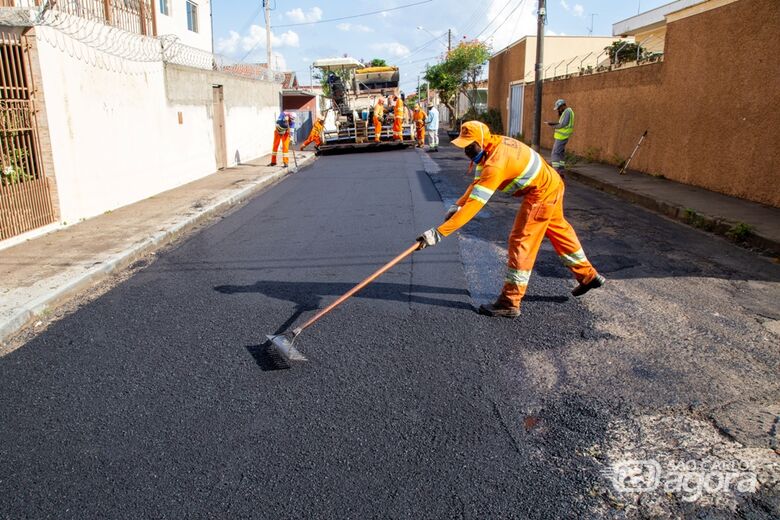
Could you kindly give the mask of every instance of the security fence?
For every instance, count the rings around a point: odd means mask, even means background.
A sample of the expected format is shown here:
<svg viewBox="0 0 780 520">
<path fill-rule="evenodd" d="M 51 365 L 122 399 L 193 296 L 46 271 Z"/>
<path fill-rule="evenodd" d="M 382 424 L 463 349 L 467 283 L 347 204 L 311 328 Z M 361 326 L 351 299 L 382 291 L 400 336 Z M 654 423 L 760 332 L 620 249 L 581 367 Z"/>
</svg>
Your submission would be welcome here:
<svg viewBox="0 0 780 520">
<path fill-rule="evenodd" d="M 48 181 L 44 173 L 39 149 L 31 72 L 29 65 L 29 44 L 25 36 L 0 33 L 0 240 L 22 233 L 53 222 L 54 218 Z"/>
<path fill-rule="evenodd" d="M 177 37 L 172 35 L 164 35 L 159 38 L 162 48 L 162 60 L 167 63 L 226 73 L 247 78 L 271 82 L 280 83 L 284 82 L 284 74 L 270 70 L 265 65 L 241 63 L 224 56 L 216 54 L 180 43 Z"/>
<path fill-rule="evenodd" d="M 150 36 L 156 35 L 156 22 L 154 12 L 153 0 L 0 0 L 0 7 L 38 8 L 52 14 L 55 18 L 59 15 L 68 15 L 118 28 L 132 33 Z"/>
</svg>

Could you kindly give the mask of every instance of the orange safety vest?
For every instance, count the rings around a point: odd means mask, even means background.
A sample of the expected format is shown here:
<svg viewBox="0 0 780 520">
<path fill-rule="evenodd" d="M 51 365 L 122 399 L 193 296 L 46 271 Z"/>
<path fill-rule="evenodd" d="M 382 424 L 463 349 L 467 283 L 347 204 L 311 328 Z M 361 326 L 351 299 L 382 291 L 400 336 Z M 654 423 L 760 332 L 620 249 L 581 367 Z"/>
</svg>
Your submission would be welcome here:
<svg viewBox="0 0 780 520">
<path fill-rule="evenodd" d="M 540 197 L 558 174 L 543 159 L 539 154 L 526 145 L 512 138 L 501 136 L 492 136 L 484 148 L 485 154 L 477 167 L 479 173 L 462 197 L 456 203 L 462 209 L 437 229 L 442 235 L 447 236 L 464 225 L 473 218 L 497 190 L 515 196 Z"/>
</svg>

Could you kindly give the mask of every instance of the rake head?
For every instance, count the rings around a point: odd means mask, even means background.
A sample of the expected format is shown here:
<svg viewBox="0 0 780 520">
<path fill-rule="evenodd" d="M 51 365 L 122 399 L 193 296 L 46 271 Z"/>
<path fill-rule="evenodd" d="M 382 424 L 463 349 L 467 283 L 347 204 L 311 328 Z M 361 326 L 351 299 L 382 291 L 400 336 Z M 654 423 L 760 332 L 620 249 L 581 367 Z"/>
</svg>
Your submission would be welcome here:
<svg viewBox="0 0 780 520">
<path fill-rule="evenodd" d="M 266 335 L 271 344 L 272 348 L 287 361 L 307 361 L 307 358 L 299 351 L 294 347 L 294 341 L 296 336 L 295 332 L 290 332 L 278 335 Z"/>
</svg>

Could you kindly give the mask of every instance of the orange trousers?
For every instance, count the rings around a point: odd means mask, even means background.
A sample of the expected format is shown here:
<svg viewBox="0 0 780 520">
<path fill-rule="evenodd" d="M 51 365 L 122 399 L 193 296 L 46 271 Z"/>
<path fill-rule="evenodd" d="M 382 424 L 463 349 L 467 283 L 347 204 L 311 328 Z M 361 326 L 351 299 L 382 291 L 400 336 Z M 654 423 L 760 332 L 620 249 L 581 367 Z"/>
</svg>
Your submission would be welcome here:
<svg viewBox="0 0 780 520">
<path fill-rule="evenodd" d="M 281 136 L 278 132 L 274 132 L 273 152 L 271 158 L 271 165 L 277 165 L 277 159 L 278 149 L 281 142 L 282 146 L 282 151 L 283 149 L 282 157 L 284 165 L 288 165 L 289 159 L 289 153 L 288 155 L 290 140 L 290 134 L 291 133 L 287 132 Z"/>
<path fill-rule="evenodd" d="M 531 198 L 527 195 L 519 209 L 508 242 L 508 268 L 502 291 L 496 303 L 500 306 L 517 308 L 526 292 L 529 278 L 544 236 L 549 239 L 563 264 L 570 269 L 579 282 L 588 283 L 598 274 L 586 257 L 574 229 L 564 217 L 563 206 L 564 184 L 557 173 L 551 173 L 551 182 L 541 195 Z"/>
<path fill-rule="evenodd" d="M 300 150 L 302 150 L 311 143 L 314 142 L 316 147 L 319 147 L 322 143 L 320 138 L 317 134 L 313 136 L 309 136 L 302 144 L 301 143 Z"/>
<path fill-rule="evenodd" d="M 422 147 L 425 143 L 425 129 L 424 125 L 421 125 L 416 127 L 416 134 L 417 144 Z"/>
<path fill-rule="evenodd" d="M 374 137 L 375 142 L 380 142 L 381 140 L 381 132 L 382 126 L 381 122 L 379 118 L 375 116 L 373 119 L 374 126 L 375 130 L 375 139 Z"/>
<path fill-rule="evenodd" d="M 393 138 L 396 140 L 403 140 L 402 127 L 402 117 L 396 117 L 393 122 Z"/>
</svg>

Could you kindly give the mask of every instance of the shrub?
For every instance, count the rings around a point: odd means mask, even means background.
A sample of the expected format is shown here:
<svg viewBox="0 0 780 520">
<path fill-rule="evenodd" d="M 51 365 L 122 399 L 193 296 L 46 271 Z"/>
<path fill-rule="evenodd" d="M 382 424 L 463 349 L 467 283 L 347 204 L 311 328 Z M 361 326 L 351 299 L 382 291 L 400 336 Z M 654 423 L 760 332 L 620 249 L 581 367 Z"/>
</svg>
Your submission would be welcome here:
<svg viewBox="0 0 780 520">
<path fill-rule="evenodd" d="M 489 109 L 483 112 L 479 112 L 472 108 L 463 115 L 462 121 L 476 120 L 485 123 L 490 129 L 492 133 L 499 134 L 503 134 L 504 132 L 500 111 L 496 109 Z"/>
</svg>

